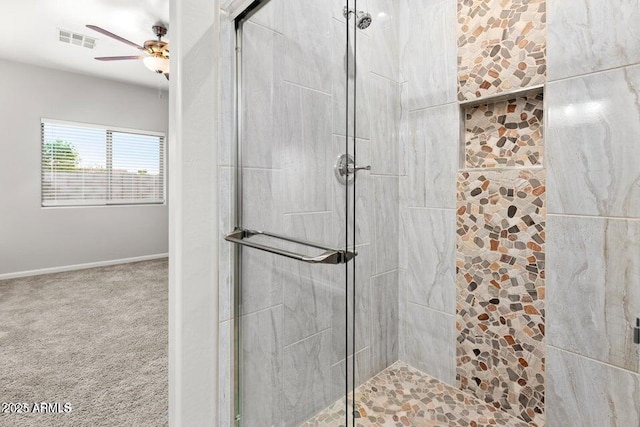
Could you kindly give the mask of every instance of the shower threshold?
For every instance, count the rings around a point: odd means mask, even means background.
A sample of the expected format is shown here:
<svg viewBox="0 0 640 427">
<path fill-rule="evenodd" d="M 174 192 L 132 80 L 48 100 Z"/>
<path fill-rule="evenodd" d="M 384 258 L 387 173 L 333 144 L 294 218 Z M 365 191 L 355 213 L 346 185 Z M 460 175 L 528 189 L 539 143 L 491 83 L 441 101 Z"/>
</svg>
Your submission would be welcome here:
<svg viewBox="0 0 640 427">
<path fill-rule="evenodd" d="M 476 398 L 468 393 L 435 379 L 399 360 L 356 389 L 355 393 L 357 405 L 356 427 L 371 427 L 375 426 L 390 427 L 414 426 L 419 427 L 451 427 L 455 426 L 466 427 L 504 426 L 513 427 L 531 427 L 529 423 L 500 410 Z M 344 400 L 340 400 L 322 411 L 301 425 L 301 427 L 345 427 L 345 413 Z M 352 400 L 350 395 L 349 404 L 350 412 Z"/>
</svg>

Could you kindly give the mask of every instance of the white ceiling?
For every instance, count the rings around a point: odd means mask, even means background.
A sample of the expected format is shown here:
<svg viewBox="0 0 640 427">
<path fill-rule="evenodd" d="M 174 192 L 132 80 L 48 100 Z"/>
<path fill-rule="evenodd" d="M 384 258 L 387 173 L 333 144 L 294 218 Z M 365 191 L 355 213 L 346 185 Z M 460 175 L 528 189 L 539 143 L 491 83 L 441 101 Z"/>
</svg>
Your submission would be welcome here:
<svg viewBox="0 0 640 427">
<path fill-rule="evenodd" d="M 156 22 L 169 23 L 169 0 L 20 0 L 14 1 L 0 0 L 0 58 L 102 77 L 160 89 L 168 89 L 168 83 L 163 75 L 154 73 L 145 68 L 141 60 L 99 62 L 93 58 L 97 56 L 139 55 L 140 51 L 85 27 L 86 23 L 96 25 L 140 45 L 146 40 L 155 38 L 151 28 Z M 58 29 L 63 29 L 89 36 L 98 40 L 94 49 L 63 43 L 58 40 Z M 171 40 L 171 28 L 168 27 L 167 41 Z"/>
</svg>

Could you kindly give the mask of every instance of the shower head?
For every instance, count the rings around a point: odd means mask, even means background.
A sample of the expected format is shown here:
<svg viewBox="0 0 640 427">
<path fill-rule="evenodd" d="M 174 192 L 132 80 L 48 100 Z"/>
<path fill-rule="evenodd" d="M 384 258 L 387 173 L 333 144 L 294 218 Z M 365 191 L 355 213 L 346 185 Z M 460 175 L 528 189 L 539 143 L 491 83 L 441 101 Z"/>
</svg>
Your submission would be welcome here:
<svg viewBox="0 0 640 427">
<path fill-rule="evenodd" d="M 363 30 L 369 27 L 372 22 L 372 18 L 370 14 L 366 12 L 362 11 L 356 11 L 345 6 L 343 12 L 343 16 L 347 19 L 349 19 L 351 14 L 355 15 L 356 20 L 356 24 L 359 30 Z"/>
<path fill-rule="evenodd" d="M 360 11 L 360 12 L 356 14 L 357 22 L 357 27 L 362 30 L 366 29 L 367 28 L 371 25 L 372 21 L 372 17 L 369 13 Z"/>
</svg>

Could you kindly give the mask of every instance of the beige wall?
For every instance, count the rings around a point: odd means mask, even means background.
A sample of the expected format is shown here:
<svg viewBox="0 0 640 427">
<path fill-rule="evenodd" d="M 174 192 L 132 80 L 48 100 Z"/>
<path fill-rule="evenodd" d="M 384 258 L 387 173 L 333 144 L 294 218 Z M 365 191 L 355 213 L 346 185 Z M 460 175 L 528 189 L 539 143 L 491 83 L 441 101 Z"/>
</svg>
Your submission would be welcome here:
<svg viewBox="0 0 640 427">
<path fill-rule="evenodd" d="M 155 90 L 93 77 L 19 63 L 0 60 L 0 78 L 3 83 L 0 92 L 0 127 L 2 134 L 0 147 L 0 278 L 35 270 L 63 268 L 74 265 L 167 254 L 168 205 L 53 208 L 42 208 L 40 193 L 40 119 L 45 118 L 166 132 L 168 113 L 167 93 Z"/>
</svg>

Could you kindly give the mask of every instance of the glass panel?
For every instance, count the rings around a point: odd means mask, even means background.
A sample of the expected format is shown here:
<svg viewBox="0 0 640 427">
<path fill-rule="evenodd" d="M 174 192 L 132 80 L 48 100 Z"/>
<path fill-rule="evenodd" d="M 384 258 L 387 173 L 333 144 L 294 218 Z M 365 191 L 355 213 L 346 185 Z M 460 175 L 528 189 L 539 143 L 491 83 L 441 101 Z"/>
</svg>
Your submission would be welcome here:
<svg viewBox="0 0 640 427">
<path fill-rule="evenodd" d="M 347 97 L 347 24 L 341 7 L 330 1 L 270 0 L 242 18 L 238 25 L 239 65 L 239 157 L 238 192 L 240 217 L 237 222 L 243 229 L 260 230 L 345 251 L 352 220 L 347 200 L 352 189 L 339 183 L 334 172 L 335 159 L 347 152 L 347 112 L 354 111 L 346 105 L 353 100 L 353 94 Z M 346 377 L 348 306 L 346 278 L 354 261 L 335 265 L 311 264 L 241 245 L 238 249 L 239 273 L 238 345 L 240 426 L 301 426 L 328 407 L 341 407 L 340 424 L 346 424 L 344 398 L 348 390 Z M 300 254 L 318 254 L 307 246 L 262 236 L 246 238 L 257 243 Z"/>
</svg>

